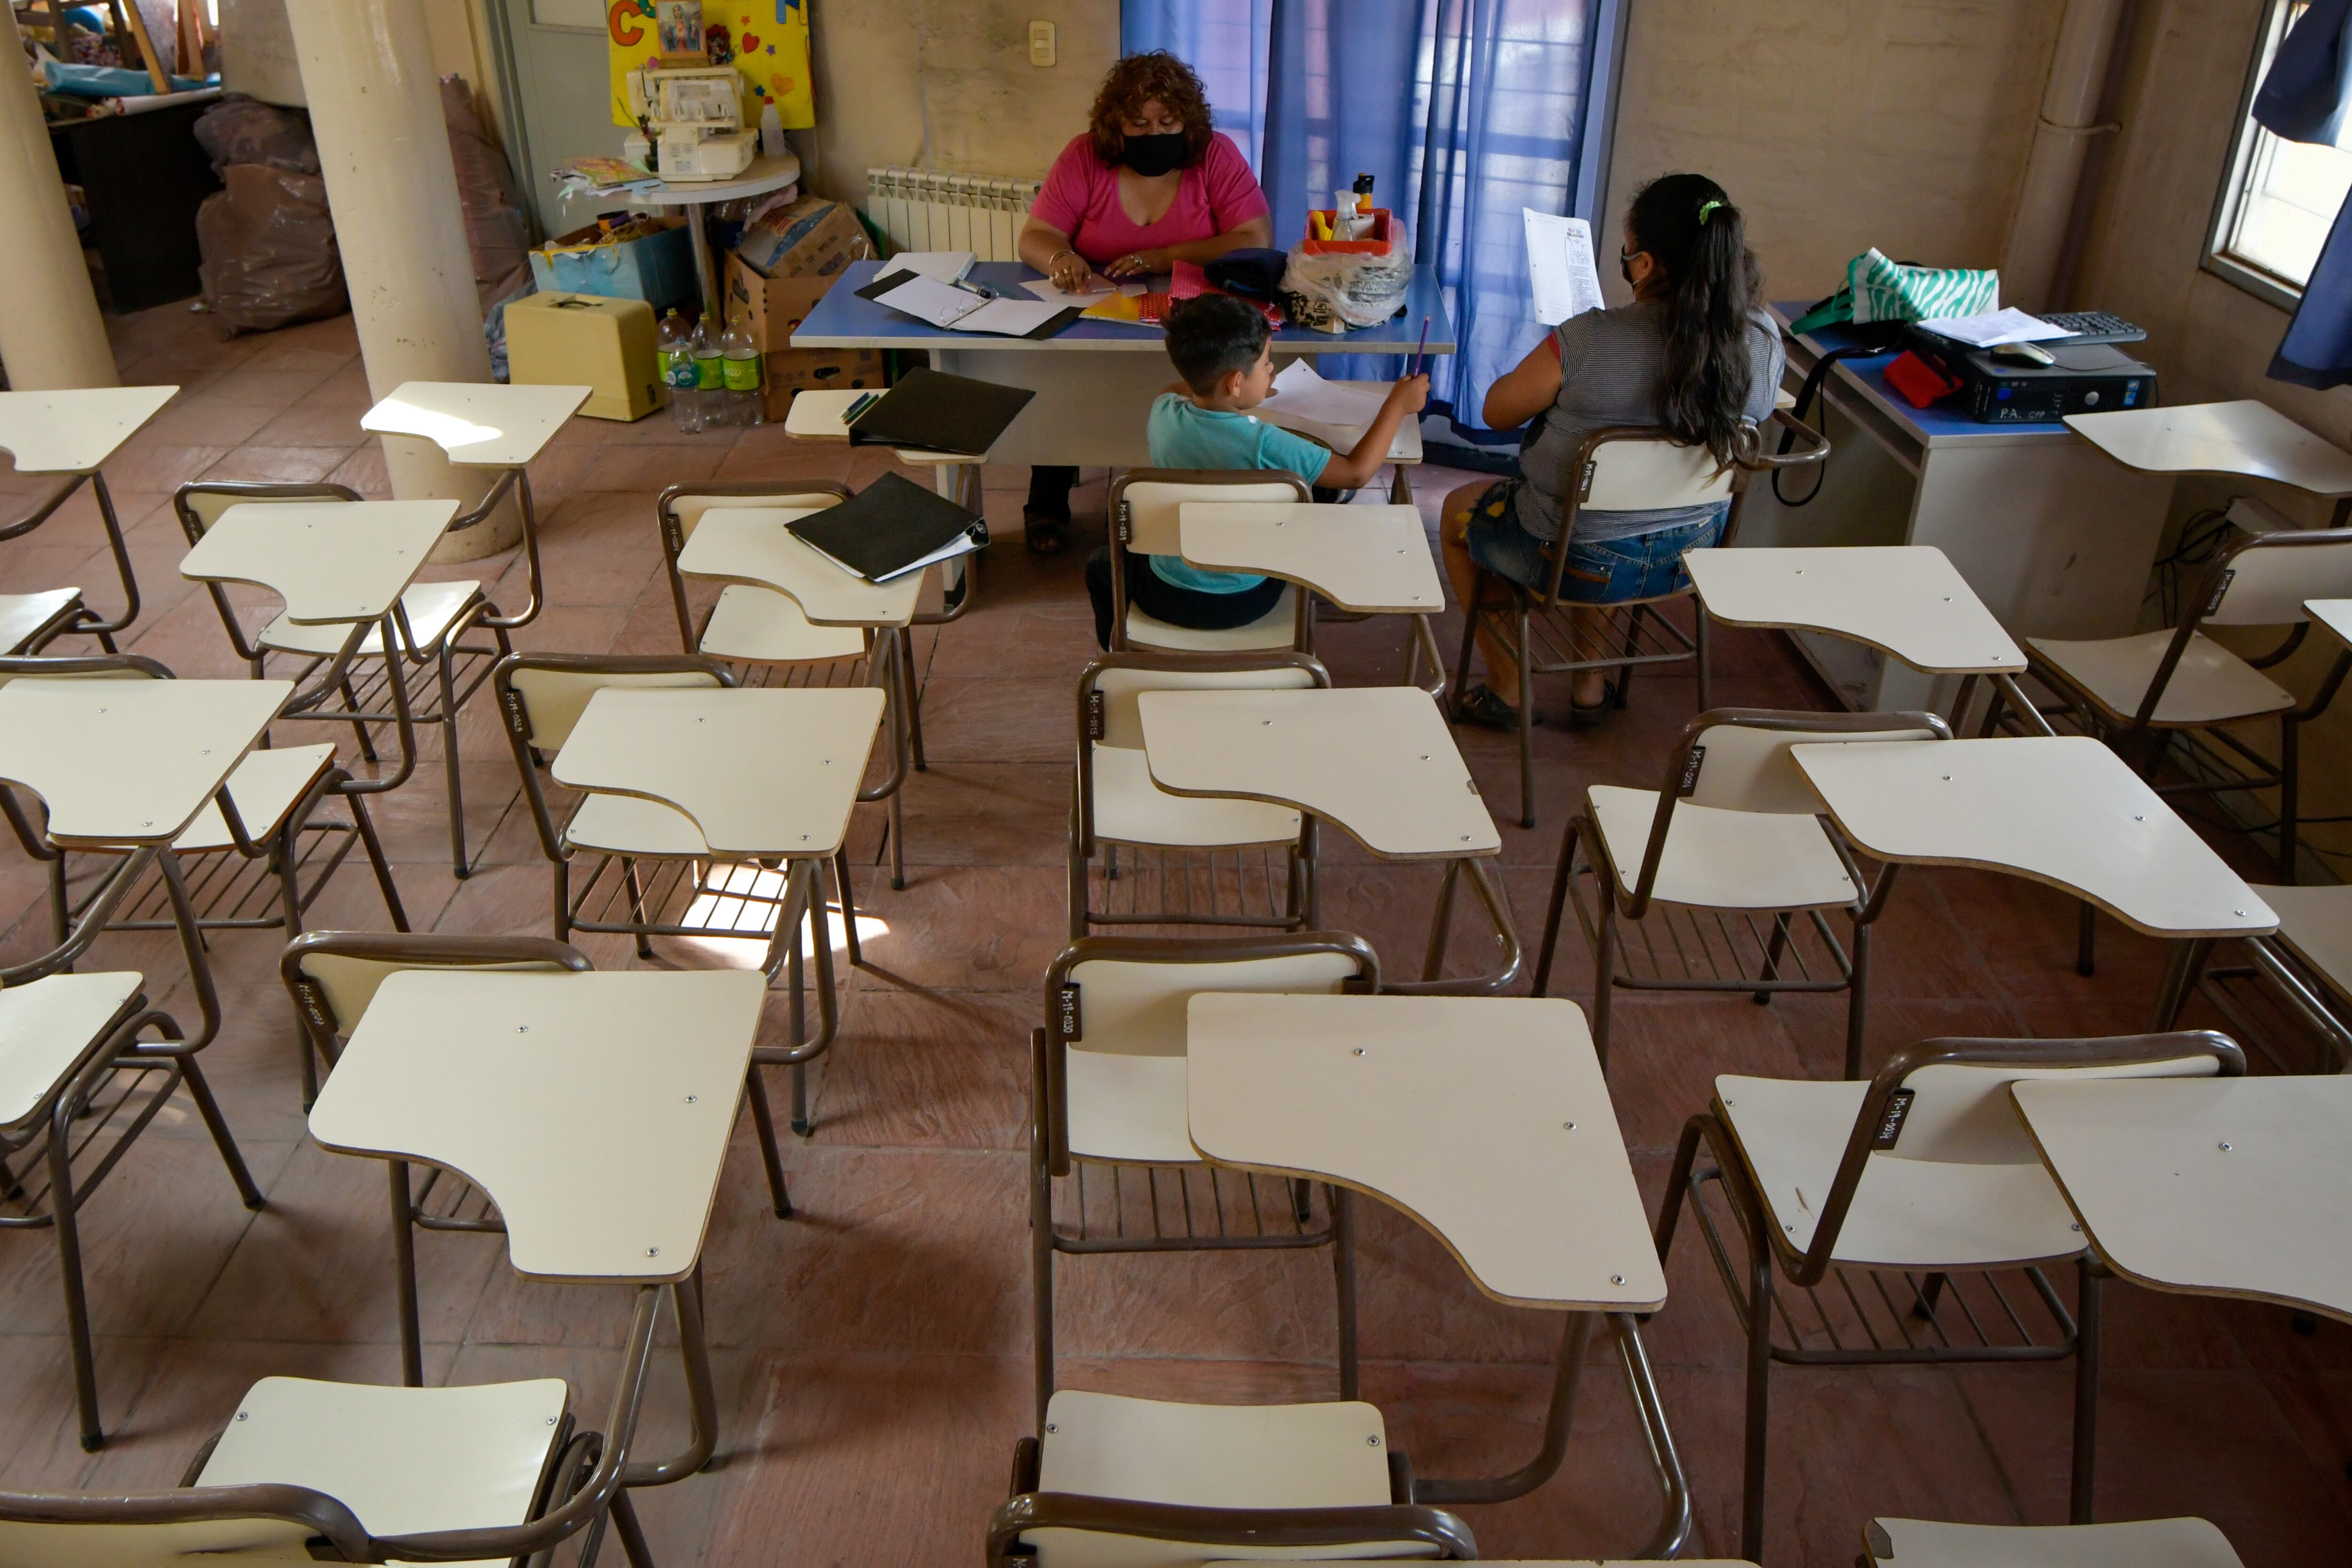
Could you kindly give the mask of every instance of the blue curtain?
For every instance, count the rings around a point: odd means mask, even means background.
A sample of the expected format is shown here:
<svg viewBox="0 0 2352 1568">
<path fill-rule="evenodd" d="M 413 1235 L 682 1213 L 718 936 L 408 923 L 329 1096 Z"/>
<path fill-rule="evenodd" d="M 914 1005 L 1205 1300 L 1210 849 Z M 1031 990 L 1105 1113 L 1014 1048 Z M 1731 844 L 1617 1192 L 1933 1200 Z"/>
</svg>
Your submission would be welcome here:
<svg viewBox="0 0 2352 1568">
<path fill-rule="evenodd" d="M 2252 117 L 2274 133 L 2289 141 L 2340 145 L 2352 100 L 2352 0 L 2315 0 L 2282 43 L 2256 95 Z M 2352 382 L 2352 201 L 2339 210 L 2267 375 L 2273 379 L 2323 390 Z"/>
<path fill-rule="evenodd" d="M 1579 217 L 1579 184 L 1601 0 L 1125 0 L 1122 49 L 1165 48 L 1190 61 L 1207 87 L 1218 122 L 1249 155 L 1272 206 L 1277 247 L 1296 245 L 1310 206 L 1330 206 L 1334 190 L 1370 173 L 1377 202 L 1403 220 L 1418 261 L 1433 267 L 1455 324 L 1459 353 L 1432 360 L 1433 399 L 1449 406 L 1458 434 L 1491 444 L 1516 439 L 1486 432 L 1477 416 L 1486 388 L 1540 340 L 1527 278 L 1522 207 Z M 1402 374 L 1402 356 L 1330 356 L 1325 373 L 1370 378 Z"/>
</svg>

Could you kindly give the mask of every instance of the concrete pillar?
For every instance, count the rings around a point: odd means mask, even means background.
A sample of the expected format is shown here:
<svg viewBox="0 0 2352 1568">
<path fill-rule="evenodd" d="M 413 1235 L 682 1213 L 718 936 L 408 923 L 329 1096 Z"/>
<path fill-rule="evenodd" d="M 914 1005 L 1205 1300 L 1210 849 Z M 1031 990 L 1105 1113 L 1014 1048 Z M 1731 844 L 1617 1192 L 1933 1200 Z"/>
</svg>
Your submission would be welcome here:
<svg viewBox="0 0 2352 1568">
<path fill-rule="evenodd" d="M 120 382 L 30 74 L 20 68 L 26 56 L 11 7 L 0 5 L 0 213 L 9 214 L 6 271 L 7 304 L 0 312 L 0 360 L 15 390 L 38 390 L 112 387 Z"/>
<path fill-rule="evenodd" d="M 423 8 L 413 0 L 289 0 L 288 14 L 372 394 L 380 400 L 407 380 L 489 383 L 490 364 Z M 489 470 L 452 468 L 438 447 L 418 437 L 380 436 L 394 493 L 399 499 L 454 499 L 469 510 L 498 476 Z M 514 543 L 520 524 L 509 506 L 499 518 L 451 539 L 436 559 L 465 559 Z"/>
</svg>

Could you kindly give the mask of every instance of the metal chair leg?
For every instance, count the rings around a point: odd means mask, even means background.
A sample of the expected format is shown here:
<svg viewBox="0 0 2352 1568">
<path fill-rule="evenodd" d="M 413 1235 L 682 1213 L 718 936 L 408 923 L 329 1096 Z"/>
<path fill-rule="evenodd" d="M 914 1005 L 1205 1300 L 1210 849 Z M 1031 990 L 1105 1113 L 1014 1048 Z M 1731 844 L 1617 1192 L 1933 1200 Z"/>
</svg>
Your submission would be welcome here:
<svg viewBox="0 0 2352 1568">
<path fill-rule="evenodd" d="M 184 1083 L 194 1100 L 247 1209 L 257 1212 L 265 1206 L 265 1199 L 256 1186 L 216 1101 L 197 1063 L 189 1056 L 179 1059 Z"/>
<path fill-rule="evenodd" d="M 384 901 L 388 915 L 395 931 L 405 933 L 411 930 L 383 847 L 362 797 L 352 795 L 345 798 L 353 814 L 354 825 Z"/>
<path fill-rule="evenodd" d="M 909 628 L 900 627 L 895 632 L 898 641 L 898 655 L 908 697 L 907 711 L 913 766 L 916 771 L 928 771 L 921 720 L 920 686 L 915 676 L 911 636 Z"/>
<path fill-rule="evenodd" d="M 1741 1555 L 1752 1563 L 1761 1563 L 1769 1431 L 1769 1399 L 1773 1280 L 1769 1250 L 1756 1245 L 1751 1252 L 1749 1293 L 1748 1302 L 1747 1400 L 1742 1490 Z"/>
<path fill-rule="evenodd" d="M 1517 597 L 1518 609 L 1517 654 L 1519 675 L 1519 698 L 1517 736 L 1520 764 L 1521 827 L 1531 829 L 1536 826 L 1532 734 L 1536 718 L 1532 661 L 1530 615 L 1524 595 Z"/>
<path fill-rule="evenodd" d="M 772 1110 L 765 1092 L 762 1068 L 754 1062 L 747 1071 L 746 1089 L 760 1146 L 761 1155 L 771 1194 L 772 1212 L 780 1218 L 791 1218 L 793 1210 L 776 1140 Z"/>
<path fill-rule="evenodd" d="M 404 1384 L 412 1387 L 423 1387 L 420 1317 L 414 1240 L 414 1209 L 406 1162 L 387 1162 L 394 1234 L 396 1292 Z"/>
<path fill-rule="evenodd" d="M 52 1116 L 47 1153 L 51 1177 L 50 1200 L 67 1317 L 79 1425 L 79 1444 L 86 1452 L 99 1451 L 104 1440 L 97 1398 L 94 1360 L 78 1230 L 77 1197 L 72 1181 L 70 1124 L 76 1094 L 62 1094 Z"/>
<path fill-rule="evenodd" d="M 1339 1399 L 1351 1402 L 1359 1397 L 1358 1306 L 1356 1282 L 1357 1239 L 1354 1222 L 1352 1191 L 1334 1184 L 1327 1189 L 1331 1218 L 1337 1294 Z"/>
<path fill-rule="evenodd" d="M 2098 1379 L 2100 1370 L 2104 1268 L 2086 1251 L 2078 1263 L 2079 1282 L 2072 1467 L 2069 1523 L 2080 1525 L 2091 1523 L 2094 1518 Z"/>
<path fill-rule="evenodd" d="M 1579 841 L 1577 817 L 1571 816 L 1564 832 L 1561 849 L 1556 868 L 1532 994 L 1540 997 L 1546 995 L 1559 933 L 1570 889 L 1574 853 Z"/>
<path fill-rule="evenodd" d="M 445 762 L 449 805 L 451 845 L 455 876 L 462 880 L 469 875 L 470 868 L 467 852 L 460 763 L 458 752 L 458 716 L 449 637 L 445 633 L 443 647 L 436 666 L 443 715 Z M 399 657 L 396 651 L 387 647 L 387 659 Z"/>
<path fill-rule="evenodd" d="M 1595 944 L 1595 997 L 1592 1014 L 1596 1058 L 1605 1077 L 1608 1068 L 1613 996 L 1613 984 L 1618 941 L 1616 904 L 1612 890 L 1605 885 L 1596 889 L 1601 907 L 1598 939 Z"/>
<path fill-rule="evenodd" d="M 2078 911 L 2078 950 L 2075 968 L 2078 974 L 2086 977 L 2095 974 L 2095 907 L 2085 900 L 2080 904 Z"/>
</svg>

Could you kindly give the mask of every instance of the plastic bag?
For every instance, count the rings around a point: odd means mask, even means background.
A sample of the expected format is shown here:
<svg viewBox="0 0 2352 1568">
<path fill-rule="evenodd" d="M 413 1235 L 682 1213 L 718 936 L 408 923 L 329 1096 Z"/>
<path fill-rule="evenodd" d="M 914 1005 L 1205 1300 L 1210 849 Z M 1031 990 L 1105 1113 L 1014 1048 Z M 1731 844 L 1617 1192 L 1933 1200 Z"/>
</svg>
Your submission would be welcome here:
<svg viewBox="0 0 2352 1568">
<path fill-rule="evenodd" d="M 277 108 L 247 97 L 230 96 L 215 104 L 195 121 L 193 133 L 218 173 L 234 164 L 254 164 L 306 174 L 320 174 L 320 166 L 307 114 L 298 110 Z"/>
<path fill-rule="evenodd" d="M 1386 256 L 1353 254 L 1309 254 L 1303 247 L 1291 252 L 1282 276 L 1279 296 L 1294 325 L 1333 333 L 1378 325 L 1391 320 L 1402 309 L 1411 277 L 1410 251 L 1398 245 Z"/>
<path fill-rule="evenodd" d="M 248 163 L 232 163 L 223 171 L 226 189 L 205 199 L 197 212 L 196 226 L 203 259 L 199 268 L 205 302 L 226 331 L 264 331 L 341 313 L 348 308 L 348 296 L 323 182 L 319 176 Z"/>
<path fill-rule="evenodd" d="M 1999 308 L 1999 273 L 1993 269 L 1938 268 L 1895 262 L 1874 247 L 1849 262 L 1847 281 L 1836 293 L 1817 304 L 1791 325 L 1790 331 L 1801 335 L 1832 324 L 1910 321 L 1941 316 L 1969 315 Z"/>
<path fill-rule="evenodd" d="M 439 79 L 442 102 L 477 289 L 485 293 L 520 267 L 530 246 L 527 222 L 520 206 L 520 194 L 508 159 L 485 133 L 470 87 L 464 78 L 451 73 Z"/>
</svg>

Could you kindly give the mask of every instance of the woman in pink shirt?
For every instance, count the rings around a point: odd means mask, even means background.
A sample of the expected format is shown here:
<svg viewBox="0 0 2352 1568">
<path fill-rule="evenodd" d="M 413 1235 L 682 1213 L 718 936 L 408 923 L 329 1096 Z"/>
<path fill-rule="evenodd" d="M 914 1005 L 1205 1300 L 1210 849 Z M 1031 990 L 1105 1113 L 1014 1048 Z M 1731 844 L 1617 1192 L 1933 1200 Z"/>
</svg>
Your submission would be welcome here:
<svg viewBox="0 0 2352 1568">
<path fill-rule="evenodd" d="M 1088 130 L 1070 142 L 1056 159 L 1032 209 L 1018 245 L 1020 258 L 1066 289 L 1079 289 L 1095 274 L 1119 279 L 1169 273 L 1178 259 L 1202 264 L 1234 249 L 1272 244 L 1268 205 L 1240 150 L 1213 128 L 1202 84 L 1184 62 L 1161 50 L 1123 58 L 1108 72 L 1096 100 Z M 1065 541 L 1075 468 L 1034 467 L 1024 520 L 1030 549 L 1045 554 L 1060 550 Z"/>
</svg>

